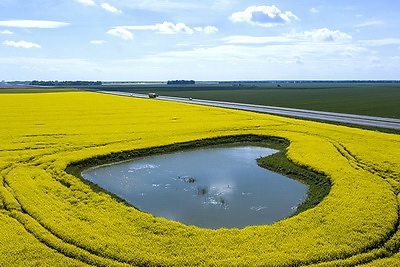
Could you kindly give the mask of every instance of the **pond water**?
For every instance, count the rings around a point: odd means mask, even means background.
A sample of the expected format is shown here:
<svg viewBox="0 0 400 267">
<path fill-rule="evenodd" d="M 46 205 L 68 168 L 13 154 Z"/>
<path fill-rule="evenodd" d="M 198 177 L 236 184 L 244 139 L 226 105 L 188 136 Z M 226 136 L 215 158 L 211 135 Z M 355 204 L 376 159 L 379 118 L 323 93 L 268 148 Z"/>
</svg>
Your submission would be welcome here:
<svg viewBox="0 0 400 267">
<path fill-rule="evenodd" d="M 126 162 L 96 167 L 83 172 L 82 176 L 124 199 L 140 210 L 167 219 L 181 222 L 187 225 L 194 225 L 204 228 L 216 229 L 221 228 L 241 228 L 252 225 L 259 225 L 270 224 L 290 216 L 295 210 L 297 205 L 305 199 L 308 187 L 296 181 L 258 166 L 255 159 L 270 155 L 278 151 L 267 148 L 254 146 L 237 146 L 200 149 L 154 156 Z"/>
</svg>

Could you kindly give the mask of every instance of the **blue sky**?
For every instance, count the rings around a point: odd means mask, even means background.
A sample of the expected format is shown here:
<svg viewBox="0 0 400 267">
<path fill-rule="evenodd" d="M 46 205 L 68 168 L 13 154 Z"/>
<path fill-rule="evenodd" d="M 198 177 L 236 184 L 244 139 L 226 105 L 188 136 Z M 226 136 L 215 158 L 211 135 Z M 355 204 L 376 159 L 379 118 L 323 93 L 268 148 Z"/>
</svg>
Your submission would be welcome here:
<svg viewBox="0 0 400 267">
<path fill-rule="evenodd" d="M 400 79 L 400 5 L 398 0 L 364 1 L 293 0 L 249 1 L 227 0 L 66 0 L 0 0 L 0 80 L 56 80 L 155 81 L 175 79 L 215 80 L 325 79 Z"/>
</svg>

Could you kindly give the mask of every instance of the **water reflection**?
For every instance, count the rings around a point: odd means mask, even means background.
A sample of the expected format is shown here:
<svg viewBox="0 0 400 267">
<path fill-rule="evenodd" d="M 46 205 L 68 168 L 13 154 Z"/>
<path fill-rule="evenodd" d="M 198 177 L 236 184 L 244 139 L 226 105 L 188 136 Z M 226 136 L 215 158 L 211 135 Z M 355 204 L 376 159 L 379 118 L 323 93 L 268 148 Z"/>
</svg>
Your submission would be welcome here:
<svg viewBox="0 0 400 267">
<path fill-rule="evenodd" d="M 266 156 L 276 152 L 267 148 L 251 146 L 202 149 L 150 157 L 134 161 L 100 167 L 84 172 L 83 177 L 120 196 L 139 209 L 151 213 L 156 216 L 178 221 L 190 225 L 196 225 L 201 227 L 214 229 L 223 227 L 230 228 L 235 227 L 242 228 L 249 225 L 269 224 L 289 216 L 293 212 L 293 208 L 303 200 L 307 191 L 306 186 L 288 178 L 261 168 L 257 164 L 255 159 L 262 156 Z"/>
</svg>

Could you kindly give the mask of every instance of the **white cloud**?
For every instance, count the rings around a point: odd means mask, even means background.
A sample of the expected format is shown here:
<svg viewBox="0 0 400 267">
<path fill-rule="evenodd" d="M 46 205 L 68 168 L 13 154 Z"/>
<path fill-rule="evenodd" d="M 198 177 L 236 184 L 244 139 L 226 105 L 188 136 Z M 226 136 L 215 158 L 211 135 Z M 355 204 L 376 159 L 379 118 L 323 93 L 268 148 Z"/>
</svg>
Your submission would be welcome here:
<svg viewBox="0 0 400 267">
<path fill-rule="evenodd" d="M 96 3 L 92 0 L 76 0 L 76 2 L 86 5 L 91 6 L 96 6 Z"/>
<path fill-rule="evenodd" d="M 117 8 L 107 3 L 102 3 L 100 6 L 100 7 L 109 12 L 116 14 L 122 14 L 123 12 Z M 89 6 L 97 6 L 97 4 L 93 1 L 95 0 L 76 0 L 76 2 Z"/>
<path fill-rule="evenodd" d="M 313 7 L 313 8 L 310 9 L 309 12 L 313 13 L 316 14 L 314 13 L 319 13 L 319 10 Z"/>
<path fill-rule="evenodd" d="M 128 30 L 123 27 L 117 27 L 112 29 L 107 32 L 108 34 L 116 36 L 121 38 L 125 40 L 132 40 L 134 37 L 133 33 L 132 33 Z"/>
<path fill-rule="evenodd" d="M 368 60 L 372 63 L 377 64 L 381 63 L 381 59 L 378 57 L 374 56 L 370 56 L 369 58 L 368 56 Z"/>
<path fill-rule="evenodd" d="M 0 34 L 10 35 L 14 33 L 8 30 L 0 30 Z"/>
<path fill-rule="evenodd" d="M 108 43 L 104 40 L 94 40 L 90 41 L 91 44 L 95 44 L 98 45 Z"/>
<path fill-rule="evenodd" d="M 339 43 L 335 44 L 324 42 L 311 45 L 307 42 L 298 42 L 300 43 L 278 44 L 270 44 L 262 46 L 232 45 L 224 45 L 212 47 L 205 47 L 195 48 L 184 51 L 173 51 L 146 56 L 140 59 L 129 60 L 131 62 L 164 63 L 169 62 L 202 62 L 206 61 L 213 62 L 222 62 L 235 64 L 240 62 L 247 63 L 252 62 L 256 64 L 266 62 L 279 62 L 285 64 L 300 64 L 309 61 L 322 61 L 326 62 L 331 61 L 348 60 L 348 57 L 340 57 L 340 53 L 352 45 Z"/>
<path fill-rule="evenodd" d="M 374 26 L 384 25 L 385 23 L 385 22 L 377 20 L 369 20 L 371 21 L 367 21 L 363 23 L 356 25 L 357 28 L 365 27 Z"/>
<path fill-rule="evenodd" d="M 292 20 L 292 19 L 296 20 L 300 19 L 295 15 L 291 11 L 283 12 L 274 5 L 270 6 L 249 6 L 246 10 L 239 12 L 234 13 L 230 16 L 230 20 L 234 22 L 246 22 L 255 25 L 266 27 L 271 27 L 279 25 L 289 24 Z"/>
<path fill-rule="evenodd" d="M 203 31 L 205 32 L 203 33 L 209 34 L 218 32 L 220 30 L 216 27 L 212 26 L 207 26 L 205 27 L 204 27 Z"/>
<path fill-rule="evenodd" d="M 341 55 L 346 56 L 352 58 L 358 57 L 361 53 L 364 53 L 370 51 L 367 48 L 358 46 L 350 46 L 345 49 L 344 52 L 340 53 Z"/>
<path fill-rule="evenodd" d="M 391 64 L 384 61 L 380 63 L 368 54 L 363 53 L 356 57 L 349 57 L 341 54 L 345 49 L 360 46 L 357 44 L 344 42 L 321 42 L 315 43 L 303 42 L 283 44 L 270 44 L 262 46 L 236 45 L 225 45 L 210 47 L 203 47 L 183 49 L 168 52 L 144 55 L 140 58 L 135 58 L 112 62 L 116 66 L 140 66 L 140 69 L 152 69 L 156 65 L 161 71 L 157 72 L 161 75 L 173 73 L 177 76 L 187 73 L 191 73 L 194 79 L 222 80 L 283 79 L 393 79 L 398 73 L 398 61 L 391 60 Z M 385 66 L 384 78 L 376 72 L 381 66 Z M 220 71 L 229 65 L 229 74 Z M 194 68 L 187 68 L 193 64 Z M 168 68 L 172 65 L 173 69 Z M 168 72 L 163 71 L 167 68 Z"/>
<path fill-rule="evenodd" d="M 294 56 L 293 57 L 293 63 L 300 64 L 300 65 L 304 64 L 303 59 L 303 57 L 301 56 L 296 56 L 298 55 Z"/>
<path fill-rule="evenodd" d="M 398 38 L 384 38 L 384 39 L 366 40 L 360 41 L 361 44 L 368 46 L 375 46 L 392 45 L 399 45 L 400 43 L 400 39 Z"/>
<path fill-rule="evenodd" d="M 216 27 L 212 26 L 207 26 L 205 27 L 193 27 L 193 29 L 199 32 L 202 32 L 206 34 L 211 34 L 216 33 L 220 30 Z"/>
<path fill-rule="evenodd" d="M 101 3 L 101 7 L 106 10 L 112 13 L 119 14 L 123 13 L 122 12 L 122 11 L 113 6 L 112 6 L 107 3 L 103 3 L 102 5 Z"/>
<path fill-rule="evenodd" d="M 338 30 L 333 31 L 325 28 L 308 31 L 299 33 L 293 32 L 289 34 L 284 34 L 277 36 L 258 37 L 250 36 L 232 36 L 222 39 L 226 42 L 232 44 L 255 44 L 278 43 L 285 43 L 308 42 L 343 42 L 351 40 L 352 38 L 351 36 Z"/>
<path fill-rule="evenodd" d="M 122 26 L 114 28 L 107 33 L 113 34 L 110 32 L 115 32 L 120 33 L 124 32 L 126 35 L 128 31 L 143 30 L 151 30 L 161 34 L 179 34 L 177 33 L 193 34 L 194 31 L 203 32 L 207 34 L 216 33 L 219 29 L 213 26 L 199 27 L 194 27 L 192 28 L 183 23 L 179 23 L 173 24 L 175 23 L 165 21 L 165 22 L 159 24 L 151 25 L 129 26 Z"/>
<path fill-rule="evenodd" d="M 9 27 L 30 28 L 57 28 L 70 25 L 70 23 L 60 22 L 54 21 L 34 20 L 9 20 L 7 21 L 0 21 L 0 26 Z"/>
<path fill-rule="evenodd" d="M 310 31 L 305 31 L 305 32 L 298 35 L 299 37 L 308 39 L 319 42 L 334 42 L 347 41 L 352 39 L 352 36 L 349 35 L 338 30 L 333 31 L 326 28 L 320 28 L 322 29 L 318 29 Z M 296 34 L 293 35 L 296 36 Z"/>
<path fill-rule="evenodd" d="M 296 39 L 285 36 L 271 36 L 265 37 L 245 36 L 231 36 L 229 37 L 223 39 L 223 40 L 230 44 L 260 44 L 273 43 L 290 42 L 299 41 Z"/>
<path fill-rule="evenodd" d="M 134 9 L 148 10 L 166 12 L 174 11 L 174 12 L 183 10 L 191 12 L 194 10 L 204 9 L 206 10 L 225 9 L 232 6 L 232 0 L 210 0 L 194 1 L 172 0 L 119 0 L 119 5 L 122 6 Z"/>
<path fill-rule="evenodd" d="M 18 42 L 6 40 L 6 41 L 3 42 L 4 45 L 11 46 L 19 48 L 41 48 L 41 46 L 35 43 L 24 41 L 20 41 Z"/>
<path fill-rule="evenodd" d="M 183 33 L 192 34 L 193 32 L 193 30 L 191 28 L 187 26 L 183 23 L 179 23 L 175 24 L 170 22 L 165 22 L 161 24 L 157 24 L 154 26 L 154 30 L 156 30 L 160 33 L 167 34 Z"/>
</svg>

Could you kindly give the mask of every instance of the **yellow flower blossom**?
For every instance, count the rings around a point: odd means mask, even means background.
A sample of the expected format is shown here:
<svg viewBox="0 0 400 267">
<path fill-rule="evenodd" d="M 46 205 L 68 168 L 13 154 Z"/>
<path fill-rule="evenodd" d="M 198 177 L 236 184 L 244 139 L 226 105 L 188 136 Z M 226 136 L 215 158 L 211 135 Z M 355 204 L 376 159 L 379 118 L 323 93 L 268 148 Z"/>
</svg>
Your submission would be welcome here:
<svg viewBox="0 0 400 267">
<path fill-rule="evenodd" d="M 249 112 L 146 99 L 139 99 L 84 92 L 67 92 L 63 93 L 19 94 L 0 94 L 0 266 L 62 265 L 67 266 L 294 266 L 304 265 L 325 266 L 348 266 L 366 264 L 381 266 L 400 264 L 399 248 L 400 244 L 399 220 L 400 136 L 396 135 Z M 158 218 L 139 211 L 84 183 L 80 179 L 65 172 L 66 166 L 72 162 L 114 152 L 159 146 L 207 138 L 245 134 L 285 137 L 291 143 L 286 154 L 293 162 L 326 174 L 333 184 L 329 195 L 316 207 L 271 225 L 251 226 L 241 229 L 204 229 Z"/>
</svg>

